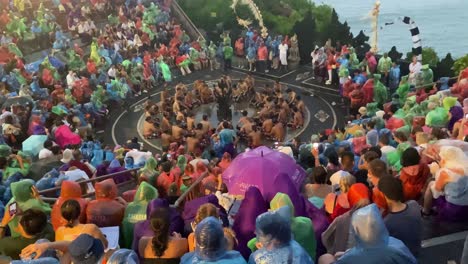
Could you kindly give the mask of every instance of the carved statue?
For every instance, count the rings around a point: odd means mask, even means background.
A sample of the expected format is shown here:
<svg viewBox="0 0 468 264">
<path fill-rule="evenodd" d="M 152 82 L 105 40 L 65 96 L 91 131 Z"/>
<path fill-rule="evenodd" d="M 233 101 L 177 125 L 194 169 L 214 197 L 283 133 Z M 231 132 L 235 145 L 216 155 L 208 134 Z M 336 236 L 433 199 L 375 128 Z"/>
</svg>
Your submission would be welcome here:
<svg viewBox="0 0 468 264">
<path fill-rule="evenodd" d="M 298 62 L 300 59 L 298 44 L 298 39 L 296 33 L 290 40 L 291 46 L 289 50 L 289 55 L 288 59 L 293 62 Z"/>
</svg>

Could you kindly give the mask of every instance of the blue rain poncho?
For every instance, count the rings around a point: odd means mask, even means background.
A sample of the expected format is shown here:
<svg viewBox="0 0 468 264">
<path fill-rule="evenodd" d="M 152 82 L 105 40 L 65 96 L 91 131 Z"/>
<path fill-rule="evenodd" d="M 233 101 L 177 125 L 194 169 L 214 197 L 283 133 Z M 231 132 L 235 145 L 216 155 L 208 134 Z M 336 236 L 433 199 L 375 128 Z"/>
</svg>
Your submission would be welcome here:
<svg viewBox="0 0 468 264">
<path fill-rule="evenodd" d="M 246 263 L 244 259 L 240 253 L 236 251 L 226 251 L 226 240 L 224 236 L 223 228 L 219 220 L 213 217 L 208 217 L 201 221 L 196 227 L 195 233 L 196 247 L 196 251 L 185 254 L 181 259 L 181 264 L 208 264 L 212 263 L 223 264 L 242 264 Z"/>
<path fill-rule="evenodd" d="M 378 208 L 374 203 L 358 210 L 352 215 L 351 224 L 356 243 L 356 246 L 347 251 L 344 255 L 334 263 L 338 264 L 348 263 L 373 264 L 377 263 L 382 264 L 391 264 L 396 263 L 415 264 L 417 261 L 406 246 L 400 240 L 390 237 L 384 223 Z"/>
</svg>

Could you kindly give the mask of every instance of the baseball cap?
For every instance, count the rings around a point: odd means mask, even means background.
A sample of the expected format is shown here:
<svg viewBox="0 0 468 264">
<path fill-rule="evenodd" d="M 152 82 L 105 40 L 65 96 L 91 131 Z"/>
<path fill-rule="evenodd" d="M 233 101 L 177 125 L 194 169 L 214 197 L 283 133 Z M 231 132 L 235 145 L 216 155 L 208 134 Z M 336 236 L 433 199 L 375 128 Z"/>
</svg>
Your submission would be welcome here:
<svg viewBox="0 0 468 264">
<path fill-rule="evenodd" d="M 72 259 L 73 263 L 88 264 L 95 264 L 99 263 L 100 259 L 104 254 L 104 247 L 101 241 L 87 234 L 82 234 L 76 238 L 69 246 L 69 253 Z"/>
</svg>

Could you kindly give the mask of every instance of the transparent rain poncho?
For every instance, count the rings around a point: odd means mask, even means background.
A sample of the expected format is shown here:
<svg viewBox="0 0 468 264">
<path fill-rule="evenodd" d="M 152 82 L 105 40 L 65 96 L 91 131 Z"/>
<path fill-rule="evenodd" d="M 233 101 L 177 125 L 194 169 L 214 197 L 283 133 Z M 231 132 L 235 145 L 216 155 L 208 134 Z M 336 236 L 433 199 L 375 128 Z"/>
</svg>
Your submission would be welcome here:
<svg viewBox="0 0 468 264">
<path fill-rule="evenodd" d="M 111 255 L 112 256 L 108 259 L 107 264 L 119 264 L 123 263 L 130 264 L 137 264 L 139 263 L 139 259 L 137 255 L 133 250 L 125 249 L 119 249 Z"/>
<path fill-rule="evenodd" d="M 338 264 L 348 263 L 373 264 L 377 263 L 384 264 L 403 263 L 407 264 L 418 263 L 409 250 L 400 240 L 390 237 L 384 223 L 378 208 L 375 204 L 371 204 L 354 212 L 352 216 L 351 223 L 353 235 L 355 236 L 356 246 L 347 251 L 343 256 L 338 259 L 335 263 Z"/>
<path fill-rule="evenodd" d="M 290 227 L 291 211 L 288 206 L 284 206 L 273 212 L 266 212 L 257 217 L 256 224 L 257 241 L 261 243 L 263 247 L 255 252 L 250 256 L 249 263 L 263 264 L 272 263 L 309 264 L 313 262 L 310 256 L 292 237 L 286 237 L 291 231 Z M 278 243 L 282 240 L 289 240 L 288 242 Z M 279 237 L 279 236 L 285 235 L 285 237 Z"/>
<path fill-rule="evenodd" d="M 220 220 L 214 217 L 208 217 L 201 221 L 196 227 L 195 233 L 196 247 L 195 251 L 185 254 L 182 258 L 180 263 L 185 264 L 206 264 L 210 263 L 227 264 L 243 264 L 245 261 L 238 251 L 226 251 L 227 242 L 224 236 L 223 228 L 220 222 Z"/>
</svg>

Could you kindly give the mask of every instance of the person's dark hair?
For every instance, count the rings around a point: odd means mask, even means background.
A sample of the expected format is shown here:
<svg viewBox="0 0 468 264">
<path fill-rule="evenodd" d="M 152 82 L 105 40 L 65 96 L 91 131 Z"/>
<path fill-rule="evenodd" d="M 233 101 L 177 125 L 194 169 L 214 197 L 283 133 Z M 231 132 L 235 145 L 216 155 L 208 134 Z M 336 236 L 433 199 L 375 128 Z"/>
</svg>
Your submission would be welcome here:
<svg viewBox="0 0 468 264">
<path fill-rule="evenodd" d="M 47 140 L 43 143 L 43 147 L 50 150 L 53 145 L 53 142 L 51 140 Z"/>
<path fill-rule="evenodd" d="M 376 125 L 375 122 L 376 121 L 371 120 L 367 122 L 367 127 L 370 129 L 374 129 L 375 125 Z"/>
<path fill-rule="evenodd" d="M 354 153 L 350 151 L 346 151 L 341 154 L 341 162 L 344 163 L 347 159 L 349 162 L 353 162 L 354 160 Z"/>
<path fill-rule="evenodd" d="M 229 122 L 225 121 L 224 120 L 222 124 L 224 129 L 225 127 L 226 129 L 229 128 Z"/>
<path fill-rule="evenodd" d="M 380 160 L 381 156 L 382 158 L 382 152 L 379 146 L 373 146 L 369 148 L 370 153 L 371 152 L 375 152 Z"/>
<path fill-rule="evenodd" d="M 204 114 L 202 117 L 203 120 L 206 121 L 208 120 L 208 115 Z"/>
<path fill-rule="evenodd" d="M 81 207 L 79 203 L 75 200 L 71 199 L 64 202 L 61 207 L 61 214 L 63 218 L 67 221 L 66 227 L 70 227 L 69 228 L 73 227 L 73 222 L 80 217 L 81 211 Z"/>
<path fill-rule="evenodd" d="M 13 124 L 13 116 L 11 115 L 7 115 L 4 119 L 4 123 L 7 124 Z"/>
<path fill-rule="evenodd" d="M 373 151 L 368 151 L 363 155 L 363 159 L 368 163 L 376 159 L 379 159 L 379 157 L 377 153 Z"/>
<path fill-rule="evenodd" d="M 375 177 L 380 179 L 387 175 L 388 175 L 387 170 L 387 166 L 385 162 L 379 159 L 375 159 L 368 163 L 368 169 Z"/>
<path fill-rule="evenodd" d="M 383 134 L 381 136 L 380 134 L 379 141 L 380 143 L 385 146 L 389 145 L 390 141 L 389 137 L 387 136 L 389 135 Z"/>
<path fill-rule="evenodd" d="M 74 160 L 79 161 L 81 160 L 82 156 L 82 155 L 81 151 L 76 149 L 76 150 L 73 151 L 73 156 Z"/>
<path fill-rule="evenodd" d="M 196 127 L 196 129 L 201 130 L 203 128 L 203 124 L 199 123 L 198 123 Z"/>
<path fill-rule="evenodd" d="M 269 236 L 273 239 L 277 241 L 281 246 L 290 242 L 292 238 L 291 231 L 291 226 L 288 220 L 283 216 L 277 213 L 267 213 L 266 215 L 262 215 L 256 219 L 256 227 L 258 231 L 260 231 L 261 235 L 265 236 Z"/>
<path fill-rule="evenodd" d="M 336 166 L 339 166 L 339 157 L 337 151 L 333 148 L 326 148 L 324 152 L 324 156 L 327 157 L 329 163 L 330 163 Z"/>
<path fill-rule="evenodd" d="M 43 231 L 47 224 L 47 217 L 45 213 L 39 210 L 35 209 L 29 209 L 25 211 L 24 211 L 20 219 L 19 223 L 27 234 L 33 236 L 37 235 L 43 232 Z"/>
<path fill-rule="evenodd" d="M 243 112 L 242 110 L 242 115 L 245 116 L 249 115 L 248 114 L 248 113 L 245 109 Z"/>
<path fill-rule="evenodd" d="M 312 175 L 313 182 L 316 184 L 326 184 L 328 174 L 325 168 L 321 166 L 317 167 L 316 166 L 313 170 Z"/>
<path fill-rule="evenodd" d="M 396 131 L 394 134 L 394 138 L 397 139 L 401 140 L 402 142 L 406 142 L 407 140 L 407 136 L 401 131 Z"/>
<path fill-rule="evenodd" d="M 151 218 L 150 222 L 151 224 L 151 228 L 154 233 L 152 240 L 152 245 L 154 252 L 157 257 L 161 257 L 164 253 L 168 246 L 169 239 L 169 235 L 170 219 L 169 212 L 167 208 L 158 208 L 151 214 Z"/>
<path fill-rule="evenodd" d="M 410 147 L 403 152 L 401 158 L 401 165 L 404 167 L 412 166 L 417 165 L 421 162 L 420 161 L 421 158 L 418 152 L 415 148 L 411 147 Z"/>
<path fill-rule="evenodd" d="M 399 179 L 394 177 L 388 176 L 384 177 L 382 177 L 379 181 L 378 185 L 378 189 L 390 200 L 403 202 L 404 201 L 404 197 L 402 181 Z"/>
<path fill-rule="evenodd" d="M 171 163 L 170 161 L 166 161 L 161 164 L 162 168 L 163 171 L 167 173 L 169 173 L 171 169 Z"/>
<path fill-rule="evenodd" d="M 433 128 L 431 132 L 432 137 L 436 139 L 437 140 L 439 140 L 447 138 L 447 133 L 443 130 L 440 128 Z"/>
</svg>

